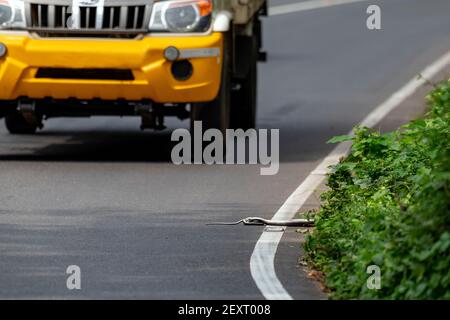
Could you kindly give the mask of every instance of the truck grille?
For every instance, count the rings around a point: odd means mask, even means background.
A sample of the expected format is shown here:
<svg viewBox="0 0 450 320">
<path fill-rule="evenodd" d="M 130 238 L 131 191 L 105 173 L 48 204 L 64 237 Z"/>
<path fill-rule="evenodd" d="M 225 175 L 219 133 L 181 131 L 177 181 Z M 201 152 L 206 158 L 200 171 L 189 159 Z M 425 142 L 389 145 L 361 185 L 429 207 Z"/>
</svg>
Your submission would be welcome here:
<svg viewBox="0 0 450 320">
<path fill-rule="evenodd" d="M 33 30 L 44 36 L 61 35 L 68 36 L 72 35 L 77 36 L 83 35 L 87 36 L 91 35 L 98 36 L 136 35 L 147 31 L 151 13 L 152 4 L 152 0 L 144 0 L 128 1 L 132 4 L 122 4 L 126 1 L 110 0 L 105 0 L 105 6 L 101 8 L 93 6 L 79 6 L 79 15 L 78 28 L 73 28 L 73 19 L 72 14 L 73 10 L 70 5 L 73 1 L 59 0 L 54 1 L 48 0 L 37 0 L 27 3 L 26 13 L 28 26 Z"/>
</svg>

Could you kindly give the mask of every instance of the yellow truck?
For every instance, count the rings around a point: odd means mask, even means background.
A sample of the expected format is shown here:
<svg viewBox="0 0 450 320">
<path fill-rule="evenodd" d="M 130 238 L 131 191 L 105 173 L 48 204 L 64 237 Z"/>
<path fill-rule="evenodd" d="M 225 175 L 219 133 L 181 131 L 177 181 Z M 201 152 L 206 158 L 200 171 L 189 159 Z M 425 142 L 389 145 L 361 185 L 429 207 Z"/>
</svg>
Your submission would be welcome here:
<svg viewBox="0 0 450 320">
<path fill-rule="evenodd" d="M 265 59 L 265 53 L 261 51 L 262 45 L 261 16 L 267 15 L 267 0 L 34 0 L 0 0 L 0 118 L 5 118 L 6 127 L 11 134 L 31 134 L 43 128 L 43 121 L 52 117 L 139 116 L 142 120 L 141 129 L 164 129 L 164 118 L 170 116 L 203 122 L 203 128 L 216 128 L 223 131 L 229 128 L 251 128 L 255 126 L 257 102 L 257 62 Z"/>
</svg>

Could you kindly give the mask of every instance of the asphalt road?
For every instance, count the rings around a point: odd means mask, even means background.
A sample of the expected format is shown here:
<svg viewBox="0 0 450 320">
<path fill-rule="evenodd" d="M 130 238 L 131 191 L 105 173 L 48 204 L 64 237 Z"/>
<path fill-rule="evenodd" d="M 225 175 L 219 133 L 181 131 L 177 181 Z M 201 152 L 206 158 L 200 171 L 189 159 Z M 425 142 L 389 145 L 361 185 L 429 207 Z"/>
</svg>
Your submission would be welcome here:
<svg viewBox="0 0 450 320">
<path fill-rule="evenodd" d="M 96 118 L 88 119 L 58 119 L 47 122 L 45 129 L 35 136 L 18 137 L 8 135 L 2 126 L 0 130 L 0 298 L 50 298 L 259 299 L 263 298 L 250 276 L 249 259 L 262 230 L 258 227 L 206 227 L 205 223 L 216 221 L 231 221 L 254 215 L 270 218 L 301 181 L 333 147 L 324 143 L 332 136 L 345 133 L 380 103 L 426 66 L 450 49 L 450 2 L 446 0 L 388 0 L 375 2 L 382 5 L 383 31 L 368 31 L 365 26 L 367 2 L 270 17 L 265 20 L 265 45 L 270 61 L 260 67 L 260 96 L 259 127 L 280 129 L 281 167 L 277 176 L 259 176 L 259 166 L 175 166 L 170 161 L 170 131 L 159 133 L 138 131 L 139 119 Z M 276 262 L 282 280 L 294 298 L 320 298 L 321 294 L 313 283 L 306 281 L 295 265 L 297 249 L 280 250 Z M 65 269 L 70 265 L 79 265 L 82 271 L 82 291 L 67 291 Z M 181 124 L 173 120 L 172 129 Z"/>
</svg>

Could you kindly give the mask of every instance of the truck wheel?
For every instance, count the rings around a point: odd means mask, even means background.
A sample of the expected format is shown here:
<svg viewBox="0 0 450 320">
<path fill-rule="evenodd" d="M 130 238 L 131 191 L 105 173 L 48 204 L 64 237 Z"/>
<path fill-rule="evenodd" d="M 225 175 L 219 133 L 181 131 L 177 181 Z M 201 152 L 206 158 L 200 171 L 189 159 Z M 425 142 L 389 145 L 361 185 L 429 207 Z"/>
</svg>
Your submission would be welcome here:
<svg viewBox="0 0 450 320">
<path fill-rule="evenodd" d="M 248 70 L 244 78 L 237 80 L 238 85 L 238 89 L 232 93 L 231 125 L 233 128 L 238 129 L 238 128 L 246 130 L 256 127 L 257 97 L 257 83 L 258 71 L 257 67 L 259 50 L 258 45 L 258 40 L 254 37 L 247 37 L 242 36 L 241 43 L 245 41 L 244 47 L 251 49 L 245 53 L 250 55 Z"/>
<path fill-rule="evenodd" d="M 226 130 L 230 128 L 231 90 L 231 65 L 230 61 L 231 59 L 229 34 L 225 34 L 224 39 L 222 69 L 221 83 L 218 96 L 212 101 L 207 103 L 196 103 L 192 104 L 191 115 L 191 130 L 193 130 L 194 121 L 201 121 L 204 131 L 211 129 L 219 129 L 225 136 Z"/>
<path fill-rule="evenodd" d="M 10 134 L 33 134 L 35 133 L 37 129 L 37 125 L 35 125 L 28 123 L 25 119 L 22 114 L 18 113 L 14 113 L 14 114 L 7 115 L 5 118 L 5 123 L 6 127 Z"/>
</svg>

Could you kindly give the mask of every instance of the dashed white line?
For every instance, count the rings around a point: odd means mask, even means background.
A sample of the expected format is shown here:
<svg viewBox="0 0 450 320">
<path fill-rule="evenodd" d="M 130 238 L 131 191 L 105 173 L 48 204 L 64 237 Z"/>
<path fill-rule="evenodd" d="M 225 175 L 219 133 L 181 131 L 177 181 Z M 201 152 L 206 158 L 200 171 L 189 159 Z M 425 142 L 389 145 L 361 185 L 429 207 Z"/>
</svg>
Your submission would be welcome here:
<svg viewBox="0 0 450 320">
<path fill-rule="evenodd" d="M 279 243 L 280 242 L 284 232 L 280 231 L 276 232 L 269 229 L 264 231 L 258 241 L 251 256 L 250 267 L 252 276 L 257 286 L 265 298 L 269 300 L 292 300 L 291 296 L 286 290 L 276 275 L 275 266 L 275 257 Z M 345 156 L 349 153 L 351 145 L 349 142 L 338 144 L 335 148 L 308 176 L 291 195 L 273 217 L 272 220 L 289 220 L 293 218 L 307 200 L 325 179 L 329 166 L 338 163 L 339 159 Z M 374 127 L 386 116 L 426 83 L 426 79 L 430 79 L 437 75 L 439 71 L 450 65 L 450 52 L 447 53 L 421 72 L 422 77 L 412 79 L 404 86 L 371 112 L 361 123 L 362 126 L 370 127 Z"/>
</svg>

